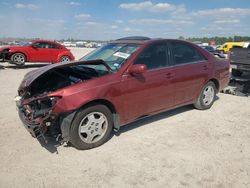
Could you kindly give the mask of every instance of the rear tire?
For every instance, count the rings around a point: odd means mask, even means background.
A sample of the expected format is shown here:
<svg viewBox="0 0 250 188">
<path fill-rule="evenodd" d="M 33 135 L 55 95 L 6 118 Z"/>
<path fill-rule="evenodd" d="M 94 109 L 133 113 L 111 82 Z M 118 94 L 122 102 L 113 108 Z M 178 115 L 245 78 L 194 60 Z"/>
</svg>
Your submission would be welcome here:
<svg viewBox="0 0 250 188">
<path fill-rule="evenodd" d="M 94 105 L 81 110 L 76 114 L 76 116 L 73 121 L 71 126 L 70 137 L 70 142 L 74 147 L 78 149 L 83 150 L 94 148 L 99 146 L 105 143 L 110 137 L 111 132 L 113 127 L 112 113 L 110 111 L 106 106 L 102 105 Z"/>
<path fill-rule="evenodd" d="M 60 58 L 60 62 L 70 62 L 71 60 L 69 56 L 63 56 Z"/>
<path fill-rule="evenodd" d="M 232 69 L 232 75 L 235 76 L 241 76 L 243 72 L 241 72 L 241 71 L 236 69 Z"/>
<path fill-rule="evenodd" d="M 11 62 L 12 62 L 18 65 L 24 65 L 26 61 L 26 58 L 24 54 L 20 53 L 15 53 L 11 55 Z"/>
<path fill-rule="evenodd" d="M 205 110 L 211 108 L 211 107 L 213 104 L 215 99 L 216 93 L 216 88 L 215 84 L 211 81 L 209 81 L 203 88 L 198 98 L 198 99 L 194 105 L 194 107 L 200 110 Z"/>
</svg>

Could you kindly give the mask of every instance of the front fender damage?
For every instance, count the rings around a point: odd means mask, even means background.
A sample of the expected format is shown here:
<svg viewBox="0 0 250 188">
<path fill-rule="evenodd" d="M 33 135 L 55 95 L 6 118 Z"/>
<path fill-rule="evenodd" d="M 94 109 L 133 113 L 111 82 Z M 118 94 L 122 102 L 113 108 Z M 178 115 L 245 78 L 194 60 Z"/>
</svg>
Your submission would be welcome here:
<svg viewBox="0 0 250 188">
<path fill-rule="evenodd" d="M 70 141 L 69 138 L 71 124 L 75 116 L 76 112 L 77 111 L 73 111 L 73 112 L 66 114 L 62 115 L 61 122 L 60 121 L 60 126 L 61 132 L 62 142 L 64 142 L 68 143 Z"/>
<path fill-rule="evenodd" d="M 20 118 L 23 123 L 32 136 L 44 140 L 46 144 L 48 141 L 47 137 L 51 137 L 56 138 L 56 141 L 69 142 L 70 131 L 71 123 L 73 120 L 78 107 L 77 105 L 76 105 L 69 109 L 64 106 L 67 102 L 67 96 L 70 93 L 65 91 L 75 92 L 70 90 L 73 85 L 84 86 L 88 80 L 94 79 L 111 73 L 109 67 L 101 60 L 92 60 L 94 61 L 61 63 L 57 65 L 50 65 L 30 72 L 26 74 L 18 89 L 18 96 L 16 102 Z M 99 72 L 88 66 L 84 65 L 98 65 L 100 64 L 106 66 L 106 70 Z"/>
</svg>

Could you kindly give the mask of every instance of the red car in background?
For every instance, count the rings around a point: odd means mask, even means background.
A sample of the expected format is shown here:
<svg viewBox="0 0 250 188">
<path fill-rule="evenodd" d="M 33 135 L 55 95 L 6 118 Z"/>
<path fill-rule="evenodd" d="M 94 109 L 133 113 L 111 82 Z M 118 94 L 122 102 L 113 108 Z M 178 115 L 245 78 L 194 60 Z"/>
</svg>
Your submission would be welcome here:
<svg viewBox="0 0 250 188">
<path fill-rule="evenodd" d="M 1 61 L 6 61 L 20 65 L 24 65 L 26 61 L 27 62 L 47 62 L 54 63 L 61 62 L 70 61 L 74 60 L 74 57 L 70 51 L 62 45 L 56 42 L 45 40 L 37 40 L 30 43 L 25 43 L 20 45 L 14 46 L 8 46 L 0 48 L 0 57 Z"/>
<path fill-rule="evenodd" d="M 192 104 L 198 109 L 204 110 L 210 108 L 214 102 L 216 93 L 226 87 L 230 78 L 229 69 L 230 65 L 229 61 L 216 58 L 206 50 L 186 41 L 166 39 L 151 39 L 138 37 L 132 38 L 130 37 L 114 41 L 99 48 L 83 58 L 78 62 L 74 62 L 50 65 L 32 71 L 26 74 L 18 90 L 16 101 L 20 118 L 27 129 L 33 136 L 46 141 L 47 136 L 61 137 L 64 142 L 69 142 L 79 149 L 89 149 L 101 145 L 109 139 L 112 129 L 118 131 L 120 127 L 140 118 L 185 105 Z"/>
</svg>

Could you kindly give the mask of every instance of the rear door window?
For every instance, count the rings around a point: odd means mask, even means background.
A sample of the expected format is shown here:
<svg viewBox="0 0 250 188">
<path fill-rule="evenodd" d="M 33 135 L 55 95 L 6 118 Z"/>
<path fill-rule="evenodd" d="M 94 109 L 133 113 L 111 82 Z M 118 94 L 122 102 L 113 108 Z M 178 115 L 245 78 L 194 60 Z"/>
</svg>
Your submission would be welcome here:
<svg viewBox="0 0 250 188">
<path fill-rule="evenodd" d="M 176 65 L 183 64 L 192 63 L 202 61 L 206 59 L 195 49 L 195 48 L 190 45 L 180 42 L 170 42 L 171 49 L 174 62 Z"/>
</svg>

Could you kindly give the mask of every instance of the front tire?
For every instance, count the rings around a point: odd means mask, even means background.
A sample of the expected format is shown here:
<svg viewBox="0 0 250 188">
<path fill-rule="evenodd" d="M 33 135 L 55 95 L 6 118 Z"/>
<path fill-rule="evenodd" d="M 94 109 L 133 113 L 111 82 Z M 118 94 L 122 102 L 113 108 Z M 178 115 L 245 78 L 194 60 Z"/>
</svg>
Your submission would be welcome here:
<svg viewBox="0 0 250 188">
<path fill-rule="evenodd" d="M 200 110 L 205 110 L 211 108 L 211 107 L 213 104 L 215 99 L 216 93 L 216 88 L 215 84 L 211 81 L 209 81 L 203 88 L 198 98 L 198 99 L 194 105 L 195 107 L 196 108 Z"/>
<path fill-rule="evenodd" d="M 24 65 L 26 61 L 26 58 L 24 54 L 20 53 L 15 53 L 13 54 L 12 54 L 11 58 L 11 62 L 12 62 L 18 65 Z"/>
<path fill-rule="evenodd" d="M 70 143 L 78 149 L 83 150 L 94 148 L 99 146 L 105 143 L 110 137 L 113 125 L 112 114 L 110 111 L 106 106 L 102 105 L 94 105 L 81 110 L 76 114 L 76 116 L 73 121 L 71 126 L 70 137 Z"/>
</svg>

